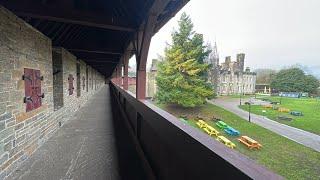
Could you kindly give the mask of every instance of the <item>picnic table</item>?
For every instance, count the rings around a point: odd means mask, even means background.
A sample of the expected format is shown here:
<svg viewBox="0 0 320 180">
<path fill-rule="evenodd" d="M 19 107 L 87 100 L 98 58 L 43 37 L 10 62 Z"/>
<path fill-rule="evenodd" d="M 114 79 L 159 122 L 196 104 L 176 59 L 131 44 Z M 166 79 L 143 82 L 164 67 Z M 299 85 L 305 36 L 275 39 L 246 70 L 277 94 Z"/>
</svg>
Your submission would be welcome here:
<svg viewBox="0 0 320 180">
<path fill-rule="evenodd" d="M 242 136 L 237 140 L 240 142 L 245 145 L 250 149 L 259 149 L 263 146 L 261 144 L 251 138 L 247 136 Z"/>
<path fill-rule="evenodd" d="M 229 135 L 236 136 L 240 135 L 240 132 L 237 130 L 229 126 L 223 130 Z"/>
<path fill-rule="evenodd" d="M 281 107 L 277 110 L 280 112 L 290 112 L 290 109 L 285 108 Z"/>
<path fill-rule="evenodd" d="M 290 114 L 294 116 L 303 116 L 303 113 L 298 111 L 291 111 Z"/>
<path fill-rule="evenodd" d="M 215 124 L 221 129 L 224 129 L 228 127 L 228 126 L 225 122 L 221 121 L 219 121 Z"/>
<path fill-rule="evenodd" d="M 216 139 L 224 144 L 228 147 L 233 149 L 237 146 L 235 144 L 230 141 L 230 140 L 223 136 L 218 136 Z"/>
<path fill-rule="evenodd" d="M 265 104 L 267 105 L 263 105 L 263 108 L 272 108 L 274 106 L 270 104 Z"/>
<path fill-rule="evenodd" d="M 207 126 L 202 129 L 209 135 L 212 136 L 212 135 L 217 136 L 219 135 L 219 131 L 218 131 L 211 126 L 207 124 Z"/>
<path fill-rule="evenodd" d="M 203 128 L 207 126 L 208 124 L 206 122 L 202 120 L 198 120 L 196 124 L 201 128 Z"/>
</svg>

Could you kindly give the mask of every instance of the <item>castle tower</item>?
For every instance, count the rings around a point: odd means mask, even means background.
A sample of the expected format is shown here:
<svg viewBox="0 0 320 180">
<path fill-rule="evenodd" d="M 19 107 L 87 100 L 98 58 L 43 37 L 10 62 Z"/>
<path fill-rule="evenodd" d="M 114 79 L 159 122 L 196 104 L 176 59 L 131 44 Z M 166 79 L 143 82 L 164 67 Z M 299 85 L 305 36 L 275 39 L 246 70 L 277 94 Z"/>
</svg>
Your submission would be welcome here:
<svg viewBox="0 0 320 180">
<path fill-rule="evenodd" d="M 226 66 L 230 66 L 229 65 L 231 62 L 231 56 L 226 56 L 225 58 L 225 62 Z"/>
<path fill-rule="evenodd" d="M 244 71 L 244 64 L 245 54 L 243 53 L 239 53 L 241 54 L 237 54 L 237 62 L 239 66 L 239 69 L 242 71 Z"/>
</svg>

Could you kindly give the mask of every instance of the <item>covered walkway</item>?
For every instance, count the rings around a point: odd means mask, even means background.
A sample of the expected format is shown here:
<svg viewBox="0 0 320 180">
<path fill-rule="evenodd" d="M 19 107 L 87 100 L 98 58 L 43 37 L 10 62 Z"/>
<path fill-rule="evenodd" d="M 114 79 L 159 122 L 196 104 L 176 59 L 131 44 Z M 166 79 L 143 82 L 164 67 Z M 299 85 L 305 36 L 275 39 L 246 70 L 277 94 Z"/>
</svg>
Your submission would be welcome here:
<svg viewBox="0 0 320 180">
<path fill-rule="evenodd" d="M 41 147 L 10 176 L 6 179 L 24 179 L 28 180 L 43 179 L 62 179 L 93 180 L 106 179 L 110 180 L 117 179 L 144 179 L 141 173 L 142 169 L 139 163 L 138 157 L 135 153 L 134 146 L 130 143 L 128 134 L 127 134 L 123 125 L 118 123 L 114 123 L 112 114 L 111 103 L 111 97 L 109 93 L 109 87 L 105 86 L 86 103 L 60 130 Z"/>
</svg>

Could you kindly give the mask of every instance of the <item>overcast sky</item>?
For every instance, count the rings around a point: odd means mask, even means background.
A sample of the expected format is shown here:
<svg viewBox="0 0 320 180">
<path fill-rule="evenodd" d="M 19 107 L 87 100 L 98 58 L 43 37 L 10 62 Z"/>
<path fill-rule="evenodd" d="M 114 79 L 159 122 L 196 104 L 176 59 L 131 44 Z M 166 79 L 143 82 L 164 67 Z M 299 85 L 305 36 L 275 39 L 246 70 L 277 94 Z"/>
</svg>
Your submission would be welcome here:
<svg viewBox="0 0 320 180">
<path fill-rule="evenodd" d="M 189 14 L 193 22 L 196 32 L 204 34 L 205 41 L 213 43 L 216 39 L 220 56 L 220 61 L 224 61 L 225 56 L 231 56 L 234 61 L 236 54 L 242 52 L 246 54 L 245 65 L 249 66 L 253 69 L 262 68 L 273 68 L 278 69 L 284 66 L 299 64 L 305 65 L 320 73 L 320 0 L 191 0 L 184 8 L 161 29 L 152 39 L 148 60 L 149 66 L 152 58 L 157 58 L 158 54 L 162 55 L 166 42 L 170 43 L 171 39 L 171 33 L 177 26 L 177 22 L 182 12 Z"/>
</svg>

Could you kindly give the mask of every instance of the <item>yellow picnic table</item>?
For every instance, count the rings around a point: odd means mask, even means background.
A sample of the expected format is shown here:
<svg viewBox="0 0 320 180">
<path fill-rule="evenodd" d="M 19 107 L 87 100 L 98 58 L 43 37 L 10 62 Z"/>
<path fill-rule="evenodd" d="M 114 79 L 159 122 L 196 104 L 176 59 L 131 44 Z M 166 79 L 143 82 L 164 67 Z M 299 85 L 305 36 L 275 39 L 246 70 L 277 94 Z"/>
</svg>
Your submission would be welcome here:
<svg viewBox="0 0 320 180">
<path fill-rule="evenodd" d="M 219 131 L 218 131 L 211 126 L 209 125 L 208 125 L 202 129 L 207 132 L 208 135 L 213 136 L 211 135 L 218 136 L 219 135 Z"/>
<path fill-rule="evenodd" d="M 202 120 L 198 120 L 196 124 L 201 128 L 205 128 L 208 124 L 204 121 Z"/>
<path fill-rule="evenodd" d="M 265 108 L 270 108 L 274 107 L 270 104 L 267 104 L 262 106 Z"/>
<path fill-rule="evenodd" d="M 228 147 L 233 149 L 237 146 L 235 144 L 230 141 L 230 140 L 223 136 L 218 136 L 216 139 L 224 144 Z"/>
<path fill-rule="evenodd" d="M 289 112 L 290 110 L 291 109 L 283 108 L 279 108 L 278 111 L 281 112 Z"/>
</svg>

